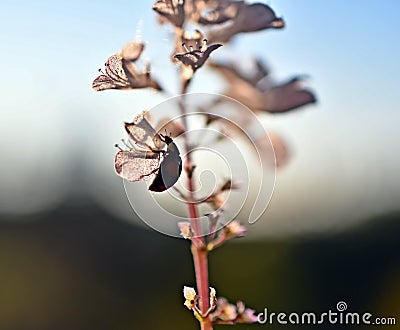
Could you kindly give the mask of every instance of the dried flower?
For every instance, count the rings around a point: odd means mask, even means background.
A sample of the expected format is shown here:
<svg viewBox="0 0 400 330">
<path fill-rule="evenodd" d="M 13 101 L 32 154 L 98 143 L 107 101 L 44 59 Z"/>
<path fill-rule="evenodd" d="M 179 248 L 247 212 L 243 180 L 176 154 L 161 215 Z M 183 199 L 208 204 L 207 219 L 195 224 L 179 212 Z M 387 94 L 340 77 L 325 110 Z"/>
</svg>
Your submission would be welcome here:
<svg viewBox="0 0 400 330">
<path fill-rule="evenodd" d="M 228 83 L 228 88 L 223 94 L 234 99 L 242 103 L 254 111 L 263 111 L 271 113 L 278 113 L 290 111 L 311 103 L 315 103 L 316 99 L 312 91 L 305 89 L 303 86 L 301 77 L 295 77 L 285 83 L 280 85 L 270 86 L 264 90 L 256 84 L 267 75 L 267 70 L 264 76 L 245 76 L 238 71 L 233 64 L 225 65 L 213 63 L 212 67 L 217 70 Z"/>
<path fill-rule="evenodd" d="M 210 240 L 206 246 L 207 251 L 211 251 L 220 246 L 228 240 L 235 238 L 242 237 L 243 237 L 246 231 L 245 227 L 241 225 L 240 224 L 237 220 L 234 220 L 224 227 L 219 231 L 217 236 L 215 237 L 214 233 L 213 231 L 209 238 Z"/>
<path fill-rule="evenodd" d="M 185 0 L 159 0 L 154 4 L 152 8 L 159 14 L 164 17 L 172 24 L 176 26 L 181 28 L 184 22 L 185 18 L 185 13 L 184 8 Z"/>
<path fill-rule="evenodd" d="M 180 233 L 181 236 L 186 239 L 190 239 L 193 237 L 193 233 L 191 229 L 191 226 L 189 222 L 178 222 L 178 224 L 177 224 L 181 232 Z"/>
<path fill-rule="evenodd" d="M 153 180 L 148 189 L 155 192 L 161 192 L 173 186 L 179 178 L 182 170 L 182 163 L 178 148 L 169 136 L 165 136 L 157 133 L 148 121 L 146 117 L 147 112 L 143 112 L 135 117 L 132 123 L 124 123 L 125 129 L 129 135 L 129 139 L 127 142 L 123 141 L 127 148 L 126 151 L 117 145 L 120 150 L 116 155 L 114 165 L 117 174 L 130 182 L 146 180 Z"/>
<path fill-rule="evenodd" d="M 211 315 L 211 317 L 214 323 L 217 323 L 217 321 L 232 322 L 236 319 L 237 315 L 237 309 L 235 305 L 229 303 L 227 299 L 222 297 L 217 299 L 217 308 L 215 312 Z"/>
<path fill-rule="evenodd" d="M 190 310 L 194 308 L 196 304 L 197 299 L 197 295 L 195 289 L 191 287 L 184 286 L 184 287 L 183 291 L 185 300 L 184 305 Z"/>
<path fill-rule="evenodd" d="M 214 313 L 210 316 L 214 324 L 225 324 L 248 323 L 253 323 L 257 322 L 257 316 L 253 314 L 256 312 L 253 309 L 245 308 L 244 302 L 238 301 L 236 305 L 229 303 L 227 299 L 222 297 L 218 298 L 217 307 Z"/>
<path fill-rule="evenodd" d="M 100 91 L 110 89 L 124 89 L 126 90 L 150 87 L 157 90 L 162 90 L 161 86 L 150 76 L 150 67 L 147 63 L 143 72 L 138 72 L 133 62 L 137 60 L 141 54 L 145 46 L 137 41 L 133 41 L 124 46 L 120 52 L 110 56 L 105 64 L 105 71 L 99 70 L 101 74 L 93 81 L 92 86 L 93 90 Z"/>
<path fill-rule="evenodd" d="M 194 49 L 192 50 L 197 49 L 202 45 L 204 39 L 204 35 L 198 30 L 194 30 L 193 33 L 188 32 L 190 31 L 182 30 L 180 34 L 177 38 L 175 46 L 174 55 L 176 54 L 185 53 L 189 48 L 189 50 Z M 176 60 L 175 56 L 174 59 Z"/>
<path fill-rule="evenodd" d="M 255 310 L 249 308 L 245 308 L 245 304 L 241 301 L 238 301 L 236 305 L 237 309 L 237 314 L 236 323 L 255 323 L 259 320 L 255 314 Z"/>
<path fill-rule="evenodd" d="M 217 301 L 216 295 L 216 291 L 215 288 L 211 287 L 210 288 L 210 309 L 214 309 L 216 305 Z"/>
<path fill-rule="evenodd" d="M 197 42 L 196 36 L 195 38 L 191 39 L 194 43 L 189 45 L 189 47 L 185 44 L 182 45 L 186 52 L 179 54 L 177 54 L 173 57 L 182 63 L 182 78 L 186 81 L 190 80 L 197 69 L 204 65 L 204 64 L 212 52 L 222 46 L 221 44 L 213 44 L 209 46 L 207 44 L 207 40 L 203 38 L 202 43 Z"/>
<path fill-rule="evenodd" d="M 139 58 L 143 51 L 145 47 L 146 46 L 142 43 L 138 41 L 134 40 L 126 44 L 118 54 L 119 55 L 125 60 L 128 61 L 135 61 Z"/>
</svg>

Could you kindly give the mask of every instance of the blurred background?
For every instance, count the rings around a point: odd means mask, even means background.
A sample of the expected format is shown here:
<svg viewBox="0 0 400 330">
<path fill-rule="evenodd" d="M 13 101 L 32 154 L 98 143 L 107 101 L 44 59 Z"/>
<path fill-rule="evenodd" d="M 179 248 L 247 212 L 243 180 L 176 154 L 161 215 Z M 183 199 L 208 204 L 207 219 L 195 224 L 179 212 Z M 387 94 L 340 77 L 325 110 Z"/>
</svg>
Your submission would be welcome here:
<svg viewBox="0 0 400 330">
<path fill-rule="evenodd" d="M 183 305 L 182 285 L 194 285 L 194 275 L 187 241 L 162 235 L 148 228 L 136 218 L 127 200 L 122 182 L 113 171 L 114 145 L 122 136 L 122 121 L 130 121 L 134 115 L 163 101 L 165 97 L 149 90 L 92 92 L 91 84 L 106 59 L 139 33 L 147 44 L 144 58 L 151 62 L 154 74 L 172 94 L 177 93 L 176 67 L 169 62 L 173 40 L 170 28 L 157 26 L 151 1 L 84 2 L 76 1 L 5 1 L 0 3 L 1 91 L 0 149 L 3 161 L 0 166 L 0 330 L 67 329 L 195 329 L 197 325 Z M 288 24 L 284 30 L 266 31 L 238 37 L 233 44 L 225 47 L 223 55 L 232 58 L 262 57 L 271 68 L 274 79 L 283 81 L 297 74 L 309 74 L 308 84 L 317 92 L 318 104 L 285 114 L 262 116 L 263 123 L 284 138 L 291 150 L 291 162 L 278 171 L 275 192 L 265 216 L 255 224 L 248 227 L 248 235 L 211 254 L 210 258 L 211 282 L 217 292 L 233 301 L 241 299 L 258 311 L 324 311 L 334 308 L 339 300 L 346 301 L 351 311 L 368 311 L 377 316 L 400 316 L 400 234 L 399 119 L 397 100 L 400 52 L 398 15 L 400 4 L 394 0 L 365 2 L 360 0 L 327 2 L 306 0 L 298 1 L 281 0 L 267 2 Z M 197 92 L 222 92 L 225 82 L 206 67 L 191 88 Z M 236 328 L 241 329 L 265 327 L 253 325 Z"/>
</svg>

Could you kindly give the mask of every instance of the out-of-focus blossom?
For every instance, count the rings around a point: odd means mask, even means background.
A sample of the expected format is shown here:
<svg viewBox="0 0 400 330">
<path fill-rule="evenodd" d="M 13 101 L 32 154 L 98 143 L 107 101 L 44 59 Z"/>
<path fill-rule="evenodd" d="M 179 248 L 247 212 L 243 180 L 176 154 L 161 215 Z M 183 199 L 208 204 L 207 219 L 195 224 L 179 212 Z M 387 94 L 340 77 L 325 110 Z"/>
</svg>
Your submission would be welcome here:
<svg viewBox="0 0 400 330">
<path fill-rule="evenodd" d="M 185 1 L 183 0 L 159 0 L 154 4 L 152 8 L 159 14 L 164 17 L 172 24 L 176 26 L 181 28 L 184 22 L 185 18 L 185 13 L 184 9 Z"/>
<path fill-rule="evenodd" d="M 215 324 L 219 321 L 230 322 L 234 323 L 233 322 L 237 317 L 237 309 L 235 305 L 229 303 L 227 299 L 222 297 L 217 299 L 217 308 L 215 312 L 210 316 L 212 319 Z"/>
<path fill-rule="evenodd" d="M 303 79 L 300 77 L 295 77 L 283 84 L 271 86 L 263 90 L 263 87 L 258 85 L 254 76 L 245 76 L 241 73 L 231 64 L 225 65 L 213 63 L 211 66 L 218 71 L 227 82 L 229 88 L 223 94 L 242 103 L 254 111 L 260 111 L 272 113 L 280 113 L 289 111 L 317 101 L 313 92 L 303 87 Z M 264 77 L 258 76 L 259 81 Z"/>
<path fill-rule="evenodd" d="M 242 301 L 238 301 L 236 305 L 238 315 L 236 319 L 236 323 L 254 323 L 258 321 L 258 319 L 256 315 L 255 314 L 255 310 L 248 308 L 246 308 L 244 303 Z"/>
<path fill-rule="evenodd" d="M 268 5 L 260 3 L 247 3 L 243 1 L 229 1 L 229 2 L 219 6 L 212 12 L 207 16 L 203 18 L 202 22 L 212 23 L 214 19 L 217 22 L 226 22 L 227 26 L 219 29 L 213 29 L 209 35 L 210 42 L 227 42 L 234 36 L 240 33 L 253 32 L 272 28 L 276 29 L 284 27 L 284 22 L 282 18 L 278 18 L 273 10 Z M 234 16 L 229 20 L 225 19 L 230 16 Z"/>
<path fill-rule="evenodd" d="M 244 236 L 245 232 L 246 232 L 246 228 L 240 224 L 240 222 L 236 220 L 234 220 L 227 225 L 227 226 L 223 228 L 224 233 L 225 231 L 226 239 L 230 239 Z"/>
<path fill-rule="evenodd" d="M 124 46 L 121 51 L 109 57 L 105 64 L 105 71 L 99 70 L 101 74 L 93 81 L 92 86 L 93 90 L 100 91 L 110 89 L 118 89 L 125 90 L 145 88 L 150 87 L 157 90 L 162 90 L 161 86 L 151 77 L 149 64 L 147 64 L 142 72 L 138 71 L 134 63 L 140 56 L 144 48 L 144 44 L 134 41 Z"/>
<path fill-rule="evenodd" d="M 201 67 L 202 67 L 212 52 L 222 46 L 221 44 L 213 44 L 209 46 L 207 44 L 207 40 L 203 39 L 201 43 L 197 42 L 196 38 L 193 39 L 194 44 L 189 45 L 189 47 L 185 44 L 182 45 L 185 50 L 185 52 L 174 56 L 175 59 L 182 63 L 182 77 L 185 81 L 189 81 L 193 76 L 194 72 Z"/>
<path fill-rule="evenodd" d="M 195 307 L 197 300 L 197 295 L 195 289 L 191 287 L 184 286 L 184 287 L 183 291 L 185 300 L 184 305 L 190 310 L 191 310 Z"/>
<path fill-rule="evenodd" d="M 213 312 L 210 316 L 214 324 L 225 324 L 248 323 L 253 323 L 257 322 L 257 317 L 258 316 L 254 315 L 255 311 L 251 309 L 245 307 L 244 303 L 240 301 L 235 305 L 228 302 L 227 298 L 218 298 L 217 307 L 214 313 Z"/>
<path fill-rule="evenodd" d="M 265 159 L 271 159 L 271 166 L 276 166 L 277 168 L 281 168 L 285 166 L 289 161 L 291 153 L 287 144 L 282 138 L 281 136 L 274 132 L 269 132 L 267 136 L 263 136 L 255 140 L 255 144 L 260 151 L 270 150 L 270 142 L 272 145 L 275 156 L 275 158 L 271 157 L 271 155 L 259 155 Z"/>
<path fill-rule="evenodd" d="M 226 191 L 235 190 L 240 188 L 240 185 L 236 182 L 231 180 L 231 179 L 227 179 L 224 184 L 221 186 L 220 190 L 222 191 Z"/>
<path fill-rule="evenodd" d="M 239 2 L 229 1 L 217 1 L 216 7 L 205 11 L 200 14 L 197 22 L 200 24 L 206 25 L 221 24 L 226 22 L 234 18 L 237 14 L 239 7 Z"/>
<path fill-rule="evenodd" d="M 237 220 L 234 220 L 224 227 L 219 231 L 217 236 L 215 238 L 215 235 L 210 236 L 210 240 L 206 247 L 207 251 L 211 251 L 220 246 L 227 241 L 234 238 L 243 237 L 246 231 L 246 228 L 240 224 Z"/>
<path fill-rule="evenodd" d="M 187 239 L 191 239 L 193 236 L 192 229 L 191 231 L 191 226 L 189 222 L 178 222 L 178 224 L 177 224 L 180 230 L 180 234 L 183 238 Z"/>
</svg>

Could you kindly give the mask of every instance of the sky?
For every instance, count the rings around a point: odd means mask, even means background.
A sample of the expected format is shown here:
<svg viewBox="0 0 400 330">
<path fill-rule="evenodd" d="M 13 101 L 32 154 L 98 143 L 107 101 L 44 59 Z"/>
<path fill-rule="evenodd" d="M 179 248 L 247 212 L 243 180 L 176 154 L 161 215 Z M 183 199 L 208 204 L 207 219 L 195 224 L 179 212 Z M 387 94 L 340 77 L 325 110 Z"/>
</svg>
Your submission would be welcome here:
<svg viewBox="0 0 400 330">
<path fill-rule="evenodd" d="M 261 235 L 331 230 L 347 226 L 369 217 L 397 209 L 400 195 L 399 175 L 400 159 L 398 152 L 400 144 L 398 101 L 398 87 L 400 48 L 398 40 L 400 3 L 394 0 L 368 1 L 277 0 L 267 2 L 288 24 L 283 30 L 261 32 L 239 37 L 232 46 L 223 47 L 225 56 L 245 58 L 255 55 L 263 57 L 273 70 L 273 77 L 280 82 L 296 74 L 307 74 L 309 85 L 317 92 L 318 104 L 280 116 L 266 116 L 262 119 L 268 128 L 281 134 L 290 144 L 293 150 L 292 162 L 278 174 L 274 195 L 266 215 L 259 227 Z M 122 120 L 129 120 L 140 111 L 152 108 L 164 98 L 150 91 L 113 91 L 97 93 L 91 90 L 91 82 L 106 59 L 137 35 L 138 26 L 146 48 L 144 57 L 151 62 L 154 76 L 159 77 L 173 95 L 176 91 L 176 67 L 170 64 L 171 40 L 168 28 L 155 24 L 155 14 L 151 9 L 152 1 L 98 1 L 2 1 L 0 5 L 2 16 L 0 23 L 1 94 L 0 149 L 4 158 L 0 168 L 0 213 L 35 213 L 54 207 L 63 200 L 70 189 L 68 183 L 76 182 L 75 193 L 80 194 L 82 184 L 89 188 L 99 205 L 127 220 L 132 214 L 124 197 L 122 185 L 113 172 L 114 143 L 122 137 Z M 194 92 L 217 92 L 223 90 L 223 83 L 217 76 L 211 85 L 204 74 L 193 86 Z"/>
</svg>

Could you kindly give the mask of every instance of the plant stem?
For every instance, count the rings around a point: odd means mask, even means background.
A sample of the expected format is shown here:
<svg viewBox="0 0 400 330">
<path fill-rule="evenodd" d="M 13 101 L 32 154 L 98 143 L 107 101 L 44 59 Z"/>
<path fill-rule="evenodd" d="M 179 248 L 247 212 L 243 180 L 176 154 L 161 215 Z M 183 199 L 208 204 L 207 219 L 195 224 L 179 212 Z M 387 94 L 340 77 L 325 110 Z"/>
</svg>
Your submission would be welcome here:
<svg viewBox="0 0 400 330">
<path fill-rule="evenodd" d="M 209 308 L 209 289 L 208 266 L 207 252 L 205 248 L 204 239 L 202 235 L 202 230 L 194 194 L 195 186 L 192 176 L 193 169 L 194 169 L 192 160 L 190 147 L 187 135 L 185 135 L 186 162 L 185 167 L 187 169 L 188 177 L 188 187 L 189 195 L 188 206 L 191 226 L 194 236 L 192 239 L 191 250 L 193 257 L 198 295 L 199 295 L 199 305 L 201 313 L 205 315 Z M 188 130 L 187 112 L 184 98 L 187 91 L 188 84 L 184 82 L 182 85 L 182 92 L 180 106 L 183 124 L 187 133 Z M 201 330 L 212 330 L 212 323 L 208 317 L 201 322 Z"/>
</svg>

